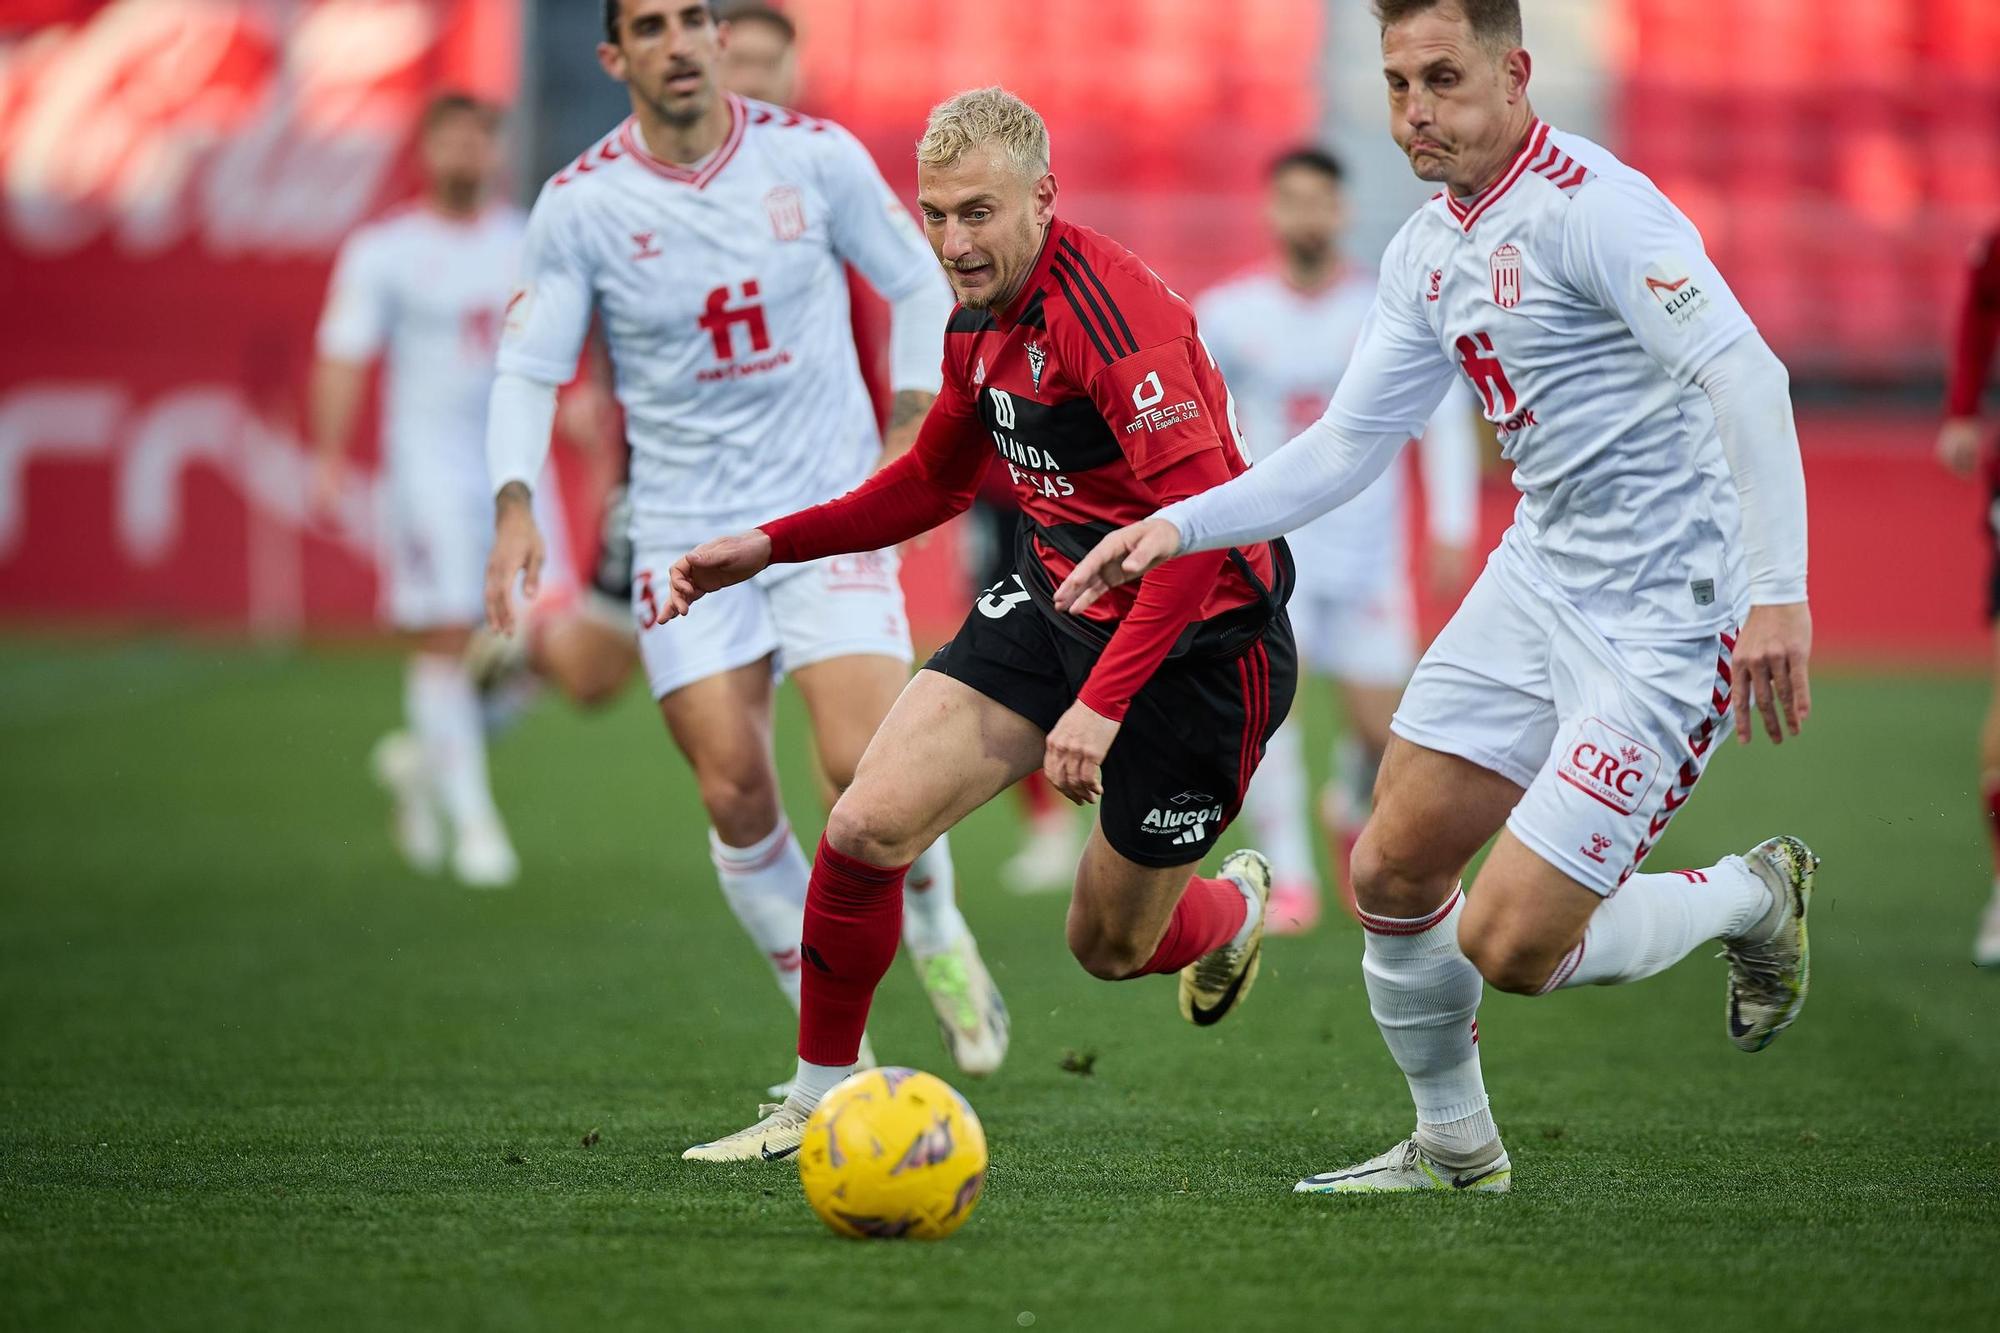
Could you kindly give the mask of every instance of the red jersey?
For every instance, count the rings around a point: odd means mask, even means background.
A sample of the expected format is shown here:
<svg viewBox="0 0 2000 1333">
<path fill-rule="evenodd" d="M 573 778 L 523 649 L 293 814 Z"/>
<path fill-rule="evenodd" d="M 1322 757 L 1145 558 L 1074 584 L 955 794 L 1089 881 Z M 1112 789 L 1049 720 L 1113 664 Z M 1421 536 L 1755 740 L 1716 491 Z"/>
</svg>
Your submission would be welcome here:
<svg viewBox="0 0 2000 1333">
<path fill-rule="evenodd" d="M 2000 230 L 1986 237 L 1976 251 L 1964 299 L 1949 371 L 1947 415 L 1953 417 L 1973 417 L 1979 413 L 1982 394 L 1996 345 L 2000 343 Z"/>
<path fill-rule="evenodd" d="M 1096 232 L 1056 219 L 1022 288 L 1003 310 L 957 308 L 946 331 L 942 389 L 913 448 L 849 495 L 764 525 L 778 562 L 890 545 L 936 525 L 968 506 L 995 454 L 1033 530 L 1029 549 L 1046 589 L 1058 585 L 1099 536 L 1242 473 L 1247 466 L 1225 380 L 1199 339 L 1193 309 L 1134 255 Z M 1130 699 L 1194 624 L 1268 599 L 1278 573 L 1272 546 L 1261 543 L 1237 552 L 1205 552 L 1176 558 L 1132 585 L 1112 590 L 1085 614 L 1110 640 L 1078 698 L 1106 717 L 1121 718 Z"/>
<path fill-rule="evenodd" d="M 1148 483 L 1174 463 L 1200 450 L 1216 450 L 1229 478 L 1246 470 L 1248 458 L 1235 432 L 1233 404 L 1221 373 L 1200 341 L 1192 308 L 1134 255 L 1093 230 L 1053 220 L 1038 263 L 1006 310 L 955 310 L 945 337 L 943 388 L 935 408 L 998 454 L 998 472 L 1010 480 L 1017 505 L 1036 527 L 1032 550 L 1056 585 L 1076 563 L 1058 545 L 1085 552 L 1105 533 L 1145 518 L 1170 501 Z M 1262 597 L 1231 562 L 1200 605 L 1198 618 L 1208 618 Z M 1085 613 L 1100 622 L 1118 621 L 1131 609 L 1138 589 L 1130 584 L 1113 590 Z M 1266 588 L 1273 578 L 1270 548 L 1261 544 L 1242 554 Z"/>
</svg>

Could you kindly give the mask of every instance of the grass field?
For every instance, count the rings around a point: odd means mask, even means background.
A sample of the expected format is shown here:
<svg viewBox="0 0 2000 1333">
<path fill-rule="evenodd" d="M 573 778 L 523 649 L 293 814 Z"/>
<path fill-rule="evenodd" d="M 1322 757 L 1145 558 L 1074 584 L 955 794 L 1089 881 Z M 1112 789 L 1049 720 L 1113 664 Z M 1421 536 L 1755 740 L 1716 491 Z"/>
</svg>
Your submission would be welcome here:
<svg viewBox="0 0 2000 1333">
<path fill-rule="evenodd" d="M 1294 1177 L 1379 1151 L 1408 1130 L 1408 1097 L 1366 1013 L 1353 926 L 1273 943 L 1255 999 L 1213 1032 L 1180 1023 L 1167 980 L 1111 986 L 1089 980 L 1063 951 L 1059 899 L 1008 897 L 992 881 L 1013 836 L 1009 809 L 985 810 L 958 835 L 963 897 L 1016 1016 L 1013 1055 L 999 1077 L 967 1088 L 993 1145 L 989 1191 L 969 1227 L 945 1245 L 856 1244 L 831 1238 L 805 1209 L 791 1167 L 695 1168 L 677 1157 L 685 1143 L 746 1122 L 763 1086 L 789 1068 L 788 1014 L 715 891 L 690 786 L 639 692 L 591 719 L 543 706 L 496 750 L 497 786 L 529 870 L 515 891 L 476 895 L 402 871 L 362 761 L 394 711 L 400 670 L 388 653 L 354 650 L 283 659 L 203 645 L 83 646 L 15 640 L 0 646 L 0 1320 L 7 1329 L 638 1329 L 1476 1327 L 1993 1327 L 2000 1318 L 2000 979 L 1969 966 L 1968 940 L 1990 873 L 1969 787 L 1979 680 L 1826 675 L 1802 743 L 1723 755 L 1653 865 L 1703 863 L 1775 830 L 1800 832 L 1823 854 L 1812 1003 L 1778 1046 L 1749 1058 L 1724 1039 L 1721 964 L 1702 955 L 1645 984 L 1531 1000 L 1489 994 L 1480 1019 L 1489 1085 L 1517 1167 L 1511 1197 L 1350 1200 L 1293 1198 Z M 883 1058 L 938 1068 L 943 1060 L 911 973 L 898 966 L 872 1025 Z M 788 713 L 791 787 L 811 800 Z M 1067 1050 L 1098 1056 L 1087 1078 L 1059 1068 Z"/>
</svg>

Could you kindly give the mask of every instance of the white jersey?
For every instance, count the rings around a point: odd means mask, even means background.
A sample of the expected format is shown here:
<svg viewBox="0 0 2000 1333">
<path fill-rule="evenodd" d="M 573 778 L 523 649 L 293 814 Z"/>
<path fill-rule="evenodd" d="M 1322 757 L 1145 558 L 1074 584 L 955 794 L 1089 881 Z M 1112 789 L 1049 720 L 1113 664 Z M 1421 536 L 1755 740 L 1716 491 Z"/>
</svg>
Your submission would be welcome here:
<svg viewBox="0 0 2000 1333">
<path fill-rule="evenodd" d="M 837 125 L 731 95 L 729 137 L 708 159 L 684 168 L 654 159 L 630 119 L 547 184 L 533 210 L 520 282 L 509 310 L 498 360 L 501 371 L 555 384 L 572 376 L 594 309 L 608 340 L 632 450 L 631 492 L 636 536 L 669 544 L 748 526 L 843 493 L 864 479 L 879 456 L 880 438 L 854 346 L 844 262 L 852 262 L 892 303 L 944 278 L 929 247 L 858 141 Z"/>
<path fill-rule="evenodd" d="M 1301 292 L 1275 270 L 1259 270 L 1214 288 L 1195 302 L 1202 338 L 1222 368 L 1236 405 L 1238 424 L 1253 458 L 1264 458 L 1319 419 L 1342 376 L 1376 297 L 1374 275 L 1357 268 L 1346 268 L 1316 292 Z M 1407 580 L 1405 469 L 1398 460 L 1356 498 L 1286 535 L 1297 563 L 1300 586 L 1331 598 L 1364 596 Z M 1442 541 L 1462 545 L 1473 538 L 1478 463 L 1468 401 L 1453 393 L 1439 409 L 1424 440 L 1430 530 Z"/>
<path fill-rule="evenodd" d="M 318 355 L 345 363 L 384 359 L 383 444 L 385 469 L 394 483 L 420 489 L 469 487 L 483 497 L 487 492 L 484 440 L 499 332 L 525 228 L 524 215 L 512 207 L 492 206 L 473 219 L 455 219 L 422 205 L 411 205 L 354 231 L 340 251 L 317 336 Z"/>
<path fill-rule="evenodd" d="M 1737 499 L 1707 395 L 1692 380 L 1697 369 L 1754 327 L 1705 253 L 1699 233 L 1650 181 L 1597 144 L 1535 122 L 1522 151 L 1494 186 L 1470 201 L 1438 195 L 1407 222 L 1386 250 L 1370 325 L 1325 415 L 1334 429 L 1365 436 L 1418 429 L 1457 373 L 1466 376 L 1496 430 L 1522 496 L 1502 549 L 1535 569 L 1607 637 L 1656 641 L 1699 637 L 1736 623 L 1748 608 Z"/>
</svg>

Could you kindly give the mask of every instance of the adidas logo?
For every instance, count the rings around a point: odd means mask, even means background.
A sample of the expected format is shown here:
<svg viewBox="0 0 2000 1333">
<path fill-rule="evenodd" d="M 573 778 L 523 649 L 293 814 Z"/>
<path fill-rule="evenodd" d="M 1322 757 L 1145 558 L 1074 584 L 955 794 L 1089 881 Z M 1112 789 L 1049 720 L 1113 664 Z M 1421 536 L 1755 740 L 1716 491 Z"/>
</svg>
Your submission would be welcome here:
<svg viewBox="0 0 2000 1333">
<path fill-rule="evenodd" d="M 1171 845 L 1193 845 L 1201 843 L 1204 839 L 1205 823 L 1196 825 L 1185 830 L 1173 839 Z"/>
</svg>

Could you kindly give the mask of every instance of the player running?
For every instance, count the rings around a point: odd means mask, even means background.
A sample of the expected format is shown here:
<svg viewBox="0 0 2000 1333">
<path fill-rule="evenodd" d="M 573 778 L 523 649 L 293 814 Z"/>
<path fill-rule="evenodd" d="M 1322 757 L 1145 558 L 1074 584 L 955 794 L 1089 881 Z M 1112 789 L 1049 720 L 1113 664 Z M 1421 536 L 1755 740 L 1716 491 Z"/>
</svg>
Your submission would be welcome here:
<svg viewBox="0 0 2000 1333">
<path fill-rule="evenodd" d="M 1338 246 L 1346 215 L 1340 164 L 1323 150 L 1305 146 L 1280 155 L 1269 170 L 1267 213 L 1278 261 L 1214 288 L 1195 302 L 1203 334 L 1235 393 L 1241 427 L 1254 456 L 1262 458 L 1318 418 L 1338 381 L 1375 296 L 1374 274 L 1344 261 Z M 1335 680 L 1348 730 L 1336 747 L 1332 779 L 1318 803 L 1345 906 L 1354 911 L 1348 859 L 1370 807 L 1375 777 L 1390 736 L 1390 720 L 1417 656 L 1415 612 L 1406 545 L 1404 467 L 1392 465 L 1353 501 L 1288 535 L 1298 568 L 1298 587 L 1288 606 L 1303 666 Z M 1300 933 L 1318 922 L 1322 902 L 1308 825 L 1307 778 L 1300 719 L 1279 728 L 1244 805 L 1258 841 L 1273 861 L 1272 932 Z M 1476 523 L 1478 456 L 1469 400 L 1455 390 L 1432 418 L 1420 443 L 1428 534 L 1427 571 L 1442 596 L 1460 596 Z"/>
<path fill-rule="evenodd" d="M 808 960 L 793 1092 L 755 1125 L 685 1153 L 700 1161 L 778 1159 L 797 1151 L 808 1113 L 853 1068 L 872 996 L 893 955 L 904 870 L 921 847 L 1039 766 L 1071 800 L 1104 804 L 1075 876 L 1067 944 L 1087 971 L 1105 980 L 1178 972 L 1181 1014 L 1196 1025 L 1216 1023 L 1246 996 L 1257 974 L 1270 867 L 1257 852 L 1233 853 L 1215 879 L 1192 874 L 1234 815 L 1264 745 L 1289 706 L 1295 677 L 1291 639 L 1282 604 L 1290 574 L 1282 543 L 1258 542 L 1177 562 L 1083 616 L 1058 616 L 1049 602 L 1058 581 L 1099 532 L 1244 471 L 1226 385 L 1198 339 L 1193 311 L 1128 250 L 1056 216 L 1046 128 L 1032 108 L 998 87 L 965 92 L 934 109 L 918 149 L 920 204 L 931 243 L 960 300 L 946 336 L 944 384 L 912 451 L 843 498 L 696 548 L 673 567 L 664 609 L 671 618 L 774 566 L 906 540 L 966 510 L 995 451 L 1005 461 L 1027 519 L 1012 574 L 978 598 L 959 633 L 908 684 L 833 811 L 813 869 L 803 942 Z"/>
<path fill-rule="evenodd" d="M 1938 439 L 1938 455 L 1945 466 L 1962 477 L 1983 469 L 1988 492 L 1987 521 L 1995 558 L 1989 580 L 1988 619 L 2000 620 L 2000 454 L 1984 441 L 1985 429 L 1981 421 L 1981 400 L 2000 335 L 2000 229 L 1981 241 L 1968 276 L 1949 373 L 1947 416 Z M 1980 751 L 1983 796 L 1994 846 L 1995 880 L 1991 897 L 1975 939 L 1974 960 L 1979 966 L 2000 967 L 2000 655 L 1996 655 L 1994 691 L 1981 732 Z"/>
<path fill-rule="evenodd" d="M 413 867 L 430 874 L 445 864 L 468 887 L 501 887 L 517 878 L 518 860 L 490 790 L 481 699 L 461 657 L 482 612 L 482 576 L 492 529 L 483 447 L 495 345 L 525 225 L 520 211 L 489 198 L 500 167 L 499 112 L 465 95 L 447 94 L 432 101 L 422 120 L 419 149 L 426 180 L 424 198 L 356 231 L 341 248 L 318 333 L 310 400 L 316 455 L 312 488 L 315 511 L 331 515 L 343 490 L 344 456 L 366 396 L 369 368 L 379 358 L 388 362 L 383 407 L 383 613 L 414 641 L 404 686 L 407 727 L 378 741 L 372 760 L 376 778 L 394 797 L 396 845 Z M 553 526 L 561 513 L 550 472 L 541 489 L 542 509 Z M 553 559 L 566 563 L 566 540 L 552 532 Z M 567 586 L 567 575 L 543 580 L 550 593 Z"/>
<path fill-rule="evenodd" d="M 605 332 L 632 448 L 630 495 L 635 571 L 630 594 L 645 670 L 670 734 L 691 765 L 710 822 L 710 854 L 726 899 L 795 1006 L 799 999 L 801 923 L 809 868 L 782 811 L 772 750 L 774 675 L 788 672 L 805 700 L 823 770 L 844 788 L 866 743 L 906 681 L 911 652 L 894 550 L 882 546 L 770 573 L 669 628 L 665 574 L 672 559 L 699 542 L 838 493 L 866 477 L 883 449 L 849 335 L 843 261 L 853 261 L 892 302 L 894 374 L 905 439 L 938 385 L 936 350 L 951 304 L 919 234 L 861 146 L 839 126 L 723 92 L 716 79 L 724 37 L 706 3 L 607 0 L 600 63 L 629 90 L 633 115 L 547 183 L 531 215 L 521 279 L 502 338 L 487 449 L 498 511 L 486 606 L 496 628 L 511 628 L 510 590 L 519 574 L 532 594 L 545 549 L 530 508 L 529 478 L 539 474 L 560 382 L 574 369 L 594 312 Z M 1007 1044 L 1007 1015 L 956 903 L 948 846 L 942 838 L 914 850 L 903 930 L 955 1064 L 975 1075 L 999 1067 Z"/>
<path fill-rule="evenodd" d="M 1481 1078 L 1475 1017 L 1483 979 L 1518 994 L 1640 980 L 1719 937 L 1729 962 L 1725 1031 L 1740 1050 L 1761 1051 L 1799 1015 L 1809 979 L 1805 915 L 1818 859 L 1796 838 L 1776 837 L 1700 870 L 1635 873 L 1692 790 L 1733 709 L 1738 740 L 1749 742 L 1754 707 L 1775 744 L 1808 716 L 1805 490 L 1785 373 L 1706 256 L 1698 232 L 1650 182 L 1595 144 L 1547 126 L 1533 114 L 1516 0 L 1378 0 L 1392 132 L 1420 177 L 1446 186 L 1388 246 L 1375 307 L 1324 417 L 1245 477 L 1177 504 L 1104 540 L 1064 583 L 1057 604 L 1077 611 L 1162 560 L 1289 531 L 1359 494 L 1424 423 L 1459 370 L 1480 396 L 1522 493 L 1513 526 L 1409 683 L 1353 867 L 1365 934 L 1364 973 L 1372 1010 L 1417 1102 L 1416 1133 L 1374 1160 L 1299 1181 L 1300 1192 L 1508 1189 L 1512 1173 Z M 1499 840 L 1467 895 L 1457 885 L 1471 856 L 1497 832 Z"/>
</svg>

